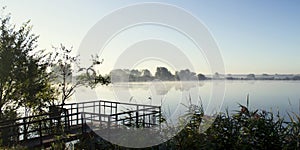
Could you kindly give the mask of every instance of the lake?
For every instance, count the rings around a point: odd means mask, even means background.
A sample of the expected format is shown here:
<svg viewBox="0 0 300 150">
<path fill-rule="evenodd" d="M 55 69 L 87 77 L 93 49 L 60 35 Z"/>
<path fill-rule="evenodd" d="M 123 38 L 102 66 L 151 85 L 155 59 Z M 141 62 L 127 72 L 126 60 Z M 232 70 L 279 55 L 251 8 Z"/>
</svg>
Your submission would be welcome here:
<svg viewBox="0 0 300 150">
<path fill-rule="evenodd" d="M 78 102 L 99 99 L 126 102 L 146 104 L 161 105 L 163 111 L 166 116 L 174 119 L 178 117 L 178 115 L 183 114 L 187 111 L 187 107 L 185 106 L 191 103 L 198 104 L 202 103 L 207 112 L 207 114 L 223 111 L 227 108 L 232 112 L 239 109 L 238 104 L 246 105 L 246 98 L 248 94 L 250 98 L 249 105 L 251 109 L 262 109 L 275 112 L 279 110 L 281 114 L 287 117 L 286 112 L 290 112 L 292 111 L 299 114 L 300 86 L 300 81 L 260 81 L 256 80 L 250 81 L 234 81 L 229 80 L 225 81 L 201 81 L 197 82 L 193 81 L 179 82 L 160 82 L 156 81 L 150 82 L 141 82 L 119 83 L 112 84 L 108 86 L 99 86 L 92 90 L 84 87 L 77 88 L 74 98 L 71 102 Z M 213 88 L 220 88 L 225 82 L 225 88 L 224 97 L 220 91 L 219 93 L 222 99 L 214 100 L 215 91 L 213 91 Z"/>
</svg>

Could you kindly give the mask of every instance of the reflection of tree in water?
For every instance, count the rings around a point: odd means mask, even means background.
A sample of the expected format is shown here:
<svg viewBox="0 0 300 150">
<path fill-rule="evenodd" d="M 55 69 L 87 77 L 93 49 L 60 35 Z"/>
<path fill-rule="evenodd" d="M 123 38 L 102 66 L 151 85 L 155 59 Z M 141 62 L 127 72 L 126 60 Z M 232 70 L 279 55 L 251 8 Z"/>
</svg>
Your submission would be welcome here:
<svg viewBox="0 0 300 150">
<path fill-rule="evenodd" d="M 205 83 L 204 82 L 190 81 L 182 81 L 184 82 L 176 81 L 172 82 L 167 82 L 155 80 L 152 82 L 141 82 L 139 83 L 135 82 L 119 83 L 115 83 L 113 87 L 116 90 L 130 90 L 128 89 L 142 90 L 146 91 L 147 90 L 151 90 L 151 94 L 152 93 L 156 95 L 166 95 L 174 86 L 175 88 L 175 90 L 186 91 L 188 91 L 193 88 L 200 87 L 204 86 Z"/>
<path fill-rule="evenodd" d="M 193 88 L 201 87 L 204 86 L 204 82 L 199 82 L 195 81 L 195 82 L 184 81 L 182 82 L 176 82 L 178 83 L 174 84 L 175 88 L 175 90 L 180 90 L 181 92 L 185 91 L 189 91 Z"/>
<path fill-rule="evenodd" d="M 175 90 L 186 91 L 188 91 L 193 88 L 201 87 L 205 84 L 202 82 L 182 82 L 176 81 L 178 82 L 152 82 L 151 86 L 151 90 L 154 89 L 154 90 L 157 95 L 166 95 L 174 86 L 175 88 Z"/>
<path fill-rule="evenodd" d="M 157 95 L 166 95 L 173 86 L 172 84 L 168 84 L 167 82 L 161 82 L 156 81 L 152 82 L 150 86 L 149 85 L 151 92 L 152 93 L 156 92 L 154 93 Z M 152 92 L 153 90 L 154 92 Z"/>
<path fill-rule="evenodd" d="M 198 87 L 201 87 L 205 84 L 201 82 L 202 83 L 196 82 L 177 82 L 179 83 L 173 85 L 175 85 L 175 90 L 186 91 L 190 91 L 190 89 Z"/>
</svg>

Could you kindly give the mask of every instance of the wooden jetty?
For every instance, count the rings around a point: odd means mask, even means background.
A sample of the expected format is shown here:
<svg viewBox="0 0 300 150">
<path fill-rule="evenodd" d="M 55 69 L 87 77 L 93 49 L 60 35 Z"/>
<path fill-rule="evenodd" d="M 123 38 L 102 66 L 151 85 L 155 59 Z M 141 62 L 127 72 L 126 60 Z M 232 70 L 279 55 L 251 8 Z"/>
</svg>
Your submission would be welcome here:
<svg viewBox="0 0 300 150">
<path fill-rule="evenodd" d="M 110 128 L 128 127 L 141 128 L 139 127 L 148 128 L 159 125 L 161 114 L 161 106 L 117 102 L 101 100 L 96 101 L 92 101 L 76 103 L 70 103 L 63 106 L 53 106 L 49 107 L 49 113 L 33 116 L 19 118 L 14 120 L 5 121 L 0 121 L 0 139 L 2 139 L 2 145 L 11 146 L 16 144 L 30 148 L 31 147 L 48 147 L 53 143 L 57 141 L 61 141 L 67 142 L 77 140 L 82 134 L 91 132 L 98 130 Z"/>
</svg>

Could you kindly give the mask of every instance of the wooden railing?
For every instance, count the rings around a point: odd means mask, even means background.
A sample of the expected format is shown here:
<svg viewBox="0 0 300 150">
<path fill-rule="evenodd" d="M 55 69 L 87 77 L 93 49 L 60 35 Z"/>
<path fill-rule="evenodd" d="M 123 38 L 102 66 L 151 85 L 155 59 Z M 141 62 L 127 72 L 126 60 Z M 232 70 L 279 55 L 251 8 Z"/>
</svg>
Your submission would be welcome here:
<svg viewBox="0 0 300 150">
<path fill-rule="evenodd" d="M 20 118 L 12 120 L 0 122 L 0 139 L 4 139 L 1 144 L 9 145 L 29 143 L 38 143 L 35 145 L 43 145 L 47 139 L 54 138 L 55 135 L 70 134 L 68 133 L 77 134 L 82 134 L 87 130 L 86 125 L 95 126 L 103 128 L 110 128 L 117 127 L 124 125 L 131 127 L 152 127 L 158 125 L 161 115 L 161 107 L 149 105 L 127 103 L 98 100 L 99 101 L 94 101 L 75 103 L 70 103 L 63 106 L 54 106 L 58 108 L 55 112 L 33 116 Z"/>
<path fill-rule="evenodd" d="M 7 124 L 4 122 L 0 122 L 0 127 L 1 139 L 4 139 L 2 145 L 8 145 L 21 144 L 32 141 L 32 143 L 36 142 L 40 145 L 42 145 L 44 140 L 54 138 L 55 135 L 59 135 L 71 133 L 71 131 L 77 132 L 77 134 L 81 134 L 84 129 L 84 125 L 83 118 L 79 117 L 80 113 L 74 113 L 72 114 L 61 115 L 63 116 L 48 117 L 52 114 L 35 115 L 37 116 L 26 117 L 13 120 L 10 120 L 10 122 L 15 122 L 12 124 Z M 69 123 L 74 121 L 78 122 L 77 126 L 73 126 Z M 72 119 L 68 119 L 74 117 L 72 116 L 77 116 Z"/>
<path fill-rule="evenodd" d="M 105 127 L 118 126 L 122 125 L 138 127 L 151 127 L 159 124 L 159 120 L 161 119 L 161 107 L 157 106 L 142 104 L 137 104 L 121 102 L 117 102 L 101 100 L 96 101 L 92 101 L 86 102 L 74 103 L 64 104 L 64 108 L 68 110 L 68 113 L 72 114 L 74 112 L 80 112 L 84 119 L 87 124 L 93 123 L 97 123 Z"/>
</svg>

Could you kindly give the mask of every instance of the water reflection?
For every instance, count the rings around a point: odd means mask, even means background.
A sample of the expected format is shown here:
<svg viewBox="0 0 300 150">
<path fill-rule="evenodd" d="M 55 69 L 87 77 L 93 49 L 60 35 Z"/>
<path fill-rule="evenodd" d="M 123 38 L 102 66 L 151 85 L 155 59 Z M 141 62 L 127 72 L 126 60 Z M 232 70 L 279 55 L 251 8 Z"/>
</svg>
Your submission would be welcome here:
<svg viewBox="0 0 300 150">
<path fill-rule="evenodd" d="M 215 85 L 210 81 L 204 81 L 202 82 L 140 82 L 122 83 L 106 86 L 100 86 L 95 89 L 98 99 L 103 99 L 115 101 L 121 101 L 128 102 L 132 96 L 138 103 L 147 104 L 162 105 L 167 111 L 174 112 L 181 104 L 186 102 L 190 97 L 194 104 L 198 102 L 200 96 L 203 101 L 204 109 L 208 104 L 211 97 L 211 92 L 212 86 L 218 86 L 217 81 Z M 279 110 L 283 115 L 287 112 L 293 111 L 297 113 L 299 112 L 300 86 L 300 81 L 226 81 L 226 91 L 223 104 L 214 104 L 216 107 L 221 106 L 223 111 L 227 108 L 230 110 L 238 110 L 238 103 L 245 104 L 247 95 L 250 94 L 250 108 L 256 109 L 262 109 L 275 111 Z M 85 101 L 89 95 L 86 93 L 90 90 L 78 89 L 76 95 L 82 93 Z M 116 91 L 122 94 L 117 95 L 113 92 L 117 92 Z M 288 101 L 290 101 L 290 105 Z"/>
<path fill-rule="evenodd" d="M 195 81 L 186 81 L 182 82 L 176 81 L 162 82 L 158 81 L 155 81 L 151 82 L 139 82 L 115 83 L 108 87 L 112 90 L 145 90 L 145 91 L 149 90 L 153 91 L 156 95 L 165 95 L 173 88 L 177 91 L 183 92 L 183 91 L 187 92 L 194 88 L 197 88 L 202 87 L 205 85 L 205 81 L 201 82 Z"/>
</svg>

